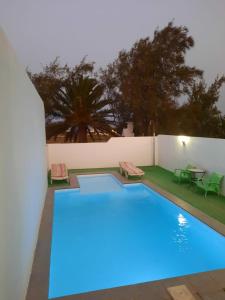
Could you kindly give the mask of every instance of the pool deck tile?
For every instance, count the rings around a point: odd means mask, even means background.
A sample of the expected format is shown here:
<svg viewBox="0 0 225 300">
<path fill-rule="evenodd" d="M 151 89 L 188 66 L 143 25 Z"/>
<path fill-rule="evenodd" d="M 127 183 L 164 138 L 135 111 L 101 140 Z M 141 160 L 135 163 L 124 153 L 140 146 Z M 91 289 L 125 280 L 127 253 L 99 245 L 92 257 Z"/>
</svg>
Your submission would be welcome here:
<svg viewBox="0 0 225 300">
<path fill-rule="evenodd" d="M 202 273 L 201 276 L 198 276 L 198 274 L 190 275 L 187 279 L 187 280 L 196 292 L 197 291 L 201 293 L 204 292 L 204 293 L 206 292 L 210 293 L 220 291 L 221 289 L 221 285 L 213 279 L 210 275 L 210 273 L 206 272 L 207 273 Z"/>
<path fill-rule="evenodd" d="M 225 300 L 225 293 L 222 291 L 218 291 L 220 292 L 206 293 L 201 293 L 201 299 L 206 300 Z"/>
<path fill-rule="evenodd" d="M 166 289 L 159 283 L 152 282 L 151 284 L 148 283 L 121 287 L 109 289 L 93 292 L 77 295 L 73 295 L 61 298 L 57 298 L 57 300 L 112 300 L 147 300 L 151 299 L 158 300 L 171 300 L 170 296 Z"/>
<path fill-rule="evenodd" d="M 167 288 L 179 285 L 185 285 L 189 288 L 192 293 L 196 293 L 196 290 L 191 286 L 187 280 L 187 277 L 177 277 L 173 278 L 170 278 L 166 279 L 161 282 L 164 288 L 167 289 Z"/>
<path fill-rule="evenodd" d="M 187 287 L 186 285 L 177 285 L 179 286 L 174 286 L 167 288 L 167 289 L 169 293 L 172 297 L 175 300 L 196 300 L 196 299 Z"/>
<path fill-rule="evenodd" d="M 201 273 L 151 282 L 103 290 L 81 294 L 55 298 L 55 300 L 170 300 L 173 299 L 166 288 L 181 285 L 186 285 L 196 300 L 225 300 L 225 269 Z M 70 186 L 63 186 L 55 188 L 49 188 L 47 194 L 43 212 L 35 254 L 26 300 L 48 300 L 49 267 L 50 261 L 52 226 L 52 222 L 54 195 L 55 190 L 64 189 L 71 189 L 78 188 L 79 184 L 76 175 L 70 174 Z M 204 222 L 225 236 L 225 226 L 221 223 L 215 220 L 173 195 L 161 189 L 148 181 L 135 180 L 128 180 L 116 172 L 106 172 L 112 174 L 123 183 L 127 183 L 142 182 L 167 198 Z"/>
<path fill-rule="evenodd" d="M 221 288 L 225 290 L 225 270 L 223 269 L 219 270 L 218 270 L 215 272 L 210 273 L 210 276 L 219 284 Z"/>
</svg>

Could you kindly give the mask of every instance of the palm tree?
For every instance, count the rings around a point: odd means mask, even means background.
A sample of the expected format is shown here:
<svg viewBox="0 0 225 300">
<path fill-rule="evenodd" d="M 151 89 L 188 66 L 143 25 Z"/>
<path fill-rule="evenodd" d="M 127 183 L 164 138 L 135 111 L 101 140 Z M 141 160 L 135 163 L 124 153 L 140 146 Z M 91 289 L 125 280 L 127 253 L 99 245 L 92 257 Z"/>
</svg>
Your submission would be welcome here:
<svg viewBox="0 0 225 300">
<path fill-rule="evenodd" d="M 107 133 L 111 135 L 117 135 L 112 126 L 112 112 L 110 108 L 110 101 L 104 98 L 104 87 L 94 78 L 82 75 L 76 76 L 72 73 L 64 82 L 62 86 L 56 91 L 52 107 L 51 118 L 52 121 L 46 126 L 47 138 L 56 137 L 60 134 L 65 134 L 65 141 L 70 142 L 86 142 L 89 134 L 93 141 L 95 135 L 100 136 L 101 133 Z"/>
</svg>

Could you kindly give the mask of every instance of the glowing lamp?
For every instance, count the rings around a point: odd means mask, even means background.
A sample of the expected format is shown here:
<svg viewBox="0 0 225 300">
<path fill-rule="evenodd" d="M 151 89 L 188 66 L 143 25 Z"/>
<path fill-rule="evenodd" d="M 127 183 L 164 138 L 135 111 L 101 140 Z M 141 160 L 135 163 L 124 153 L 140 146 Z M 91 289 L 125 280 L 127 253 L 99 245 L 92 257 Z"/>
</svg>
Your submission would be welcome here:
<svg viewBox="0 0 225 300">
<path fill-rule="evenodd" d="M 184 146 L 185 146 L 189 143 L 190 139 L 190 137 L 186 136 L 179 136 L 178 139 L 180 143 Z"/>
</svg>

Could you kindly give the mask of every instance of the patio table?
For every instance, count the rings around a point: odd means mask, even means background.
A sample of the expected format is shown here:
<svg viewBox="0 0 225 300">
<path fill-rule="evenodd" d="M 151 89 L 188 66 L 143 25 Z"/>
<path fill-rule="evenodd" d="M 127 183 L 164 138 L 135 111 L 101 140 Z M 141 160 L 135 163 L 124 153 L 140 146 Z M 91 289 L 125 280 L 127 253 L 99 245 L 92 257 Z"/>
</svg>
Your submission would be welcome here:
<svg viewBox="0 0 225 300">
<path fill-rule="evenodd" d="M 206 172 L 206 170 L 195 168 L 189 168 L 191 169 L 187 169 L 190 173 L 191 171 L 191 175 L 192 179 L 191 180 L 193 184 L 196 180 L 202 179 Z"/>
</svg>

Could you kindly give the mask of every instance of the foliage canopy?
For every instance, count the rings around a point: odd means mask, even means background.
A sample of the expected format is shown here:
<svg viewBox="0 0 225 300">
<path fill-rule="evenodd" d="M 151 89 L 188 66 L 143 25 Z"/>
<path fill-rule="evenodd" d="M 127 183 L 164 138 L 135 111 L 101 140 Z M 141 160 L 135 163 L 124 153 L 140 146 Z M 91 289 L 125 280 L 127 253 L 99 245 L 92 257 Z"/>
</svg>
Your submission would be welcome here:
<svg viewBox="0 0 225 300">
<path fill-rule="evenodd" d="M 66 65 L 63 67 L 60 66 L 58 61 L 56 58 L 50 65 L 45 67 L 43 72 L 39 74 L 30 74 L 32 80 L 44 101 L 46 116 L 46 130 L 47 138 L 56 137 L 60 134 L 64 134 L 66 142 L 87 142 L 87 137 L 88 135 L 94 140 L 95 133 L 98 137 L 102 133 L 108 133 L 112 135 L 116 134 L 112 126 L 110 103 L 109 99 L 104 98 L 104 86 L 97 79 L 93 71 L 93 63 L 86 63 L 84 59 L 75 68 L 71 69 Z"/>
<path fill-rule="evenodd" d="M 185 26 L 176 26 L 171 22 L 164 28 L 155 30 L 153 38 L 147 37 L 137 41 L 130 50 L 124 50 L 120 51 L 117 58 L 104 69 L 100 69 L 98 73 L 94 73 L 94 64 L 83 59 L 80 64 L 72 68 L 66 66 L 60 66 L 58 58 L 48 65 L 44 67 L 42 72 L 36 74 L 28 73 L 45 104 L 47 138 L 55 137 L 63 132 L 66 141 L 73 142 L 87 142 L 88 134 L 93 140 L 96 135 L 103 133 L 115 135 L 123 129 L 128 120 L 133 122 L 135 135 L 170 134 L 184 134 L 197 136 L 220 137 L 225 137 L 225 118 L 217 108 L 217 104 L 221 87 L 225 81 L 225 76 L 218 76 L 210 86 L 206 85 L 203 76 L 203 71 L 193 66 L 188 66 L 185 60 L 185 55 L 194 45 L 194 41 Z M 181 97 L 183 100 L 182 105 L 179 104 Z"/>
</svg>

